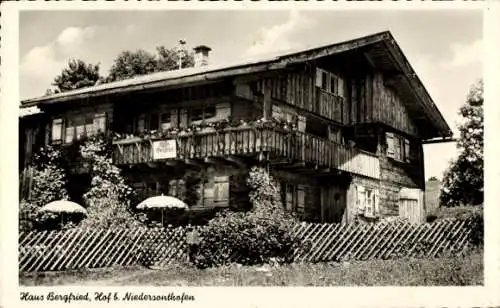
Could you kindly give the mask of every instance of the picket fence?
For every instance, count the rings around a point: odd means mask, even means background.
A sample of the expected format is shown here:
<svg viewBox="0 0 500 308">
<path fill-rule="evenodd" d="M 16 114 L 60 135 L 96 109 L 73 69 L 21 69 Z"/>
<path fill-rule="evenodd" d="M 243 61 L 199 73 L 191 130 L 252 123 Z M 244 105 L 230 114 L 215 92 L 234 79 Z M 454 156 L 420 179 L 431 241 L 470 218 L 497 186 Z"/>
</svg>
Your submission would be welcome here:
<svg viewBox="0 0 500 308">
<path fill-rule="evenodd" d="M 144 264 L 162 266 L 172 263 L 187 261 L 188 257 L 186 238 L 186 230 L 182 228 L 130 229 L 110 229 L 106 230 L 73 228 L 65 231 L 48 231 L 19 233 L 19 272 L 52 271 Z M 301 262 L 340 261 L 347 260 L 387 259 L 405 257 L 420 257 L 433 258 L 448 253 L 457 254 L 463 252 L 470 242 L 470 237 L 473 227 L 473 222 L 466 220 L 450 220 L 430 224 L 390 223 L 348 225 L 319 223 L 306 223 L 298 224 L 293 231 L 311 246 L 306 253 L 294 251 L 294 260 Z"/>
</svg>

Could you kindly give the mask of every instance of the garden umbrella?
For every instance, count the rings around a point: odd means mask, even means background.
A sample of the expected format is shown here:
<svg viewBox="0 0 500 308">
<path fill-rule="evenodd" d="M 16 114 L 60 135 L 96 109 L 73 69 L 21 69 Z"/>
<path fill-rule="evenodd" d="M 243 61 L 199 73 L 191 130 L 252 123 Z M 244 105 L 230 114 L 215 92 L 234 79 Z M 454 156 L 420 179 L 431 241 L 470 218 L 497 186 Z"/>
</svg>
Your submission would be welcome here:
<svg viewBox="0 0 500 308">
<path fill-rule="evenodd" d="M 87 212 L 85 208 L 84 208 L 80 205 L 74 202 L 66 200 L 58 200 L 49 203 L 39 209 L 39 211 L 44 212 L 48 212 L 57 213 L 61 214 L 61 228 L 63 224 L 64 213 L 80 213 L 87 216 Z"/>
<path fill-rule="evenodd" d="M 181 200 L 177 198 L 170 196 L 166 196 L 162 195 L 160 196 L 151 197 L 143 201 L 137 205 L 137 209 L 151 209 L 153 208 L 162 210 L 162 226 L 163 224 L 163 209 L 181 209 L 188 210 L 188 205 Z"/>
</svg>

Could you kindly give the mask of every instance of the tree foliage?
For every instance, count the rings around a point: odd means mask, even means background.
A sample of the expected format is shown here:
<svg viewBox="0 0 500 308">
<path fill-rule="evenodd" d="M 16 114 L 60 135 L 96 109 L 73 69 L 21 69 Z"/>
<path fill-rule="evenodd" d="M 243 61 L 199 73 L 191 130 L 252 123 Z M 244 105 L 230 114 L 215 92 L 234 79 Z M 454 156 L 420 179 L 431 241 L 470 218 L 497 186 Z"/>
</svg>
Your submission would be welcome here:
<svg viewBox="0 0 500 308">
<path fill-rule="evenodd" d="M 123 51 L 118 55 L 109 71 L 109 74 L 106 81 L 116 81 L 126 79 L 133 77 L 137 75 L 143 75 L 152 73 L 157 70 L 157 60 L 155 55 L 143 50 L 139 50 L 135 51 Z"/>
<path fill-rule="evenodd" d="M 459 125 L 460 136 L 457 145 L 459 152 L 458 158 L 450 163 L 449 168 L 445 171 L 440 201 L 443 206 L 476 205 L 483 203 L 483 189 L 484 185 L 483 174 L 483 167 L 484 163 L 483 152 L 484 117 L 483 108 L 483 82 L 480 81 L 471 88 L 466 102 L 460 109 L 460 114 L 464 119 L 463 123 Z"/>
<path fill-rule="evenodd" d="M 179 51 L 173 48 L 169 49 L 162 46 L 158 46 L 155 54 L 140 49 L 135 51 L 123 51 L 118 55 L 109 71 L 109 75 L 106 79 L 107 82 L 116 81 L 131 78 L 135 76 L 148 74 L 156 72 L 174 70 L 178 69 L 179 63 Z M 194 58 L 192 53 L 184 52 L 182 60 L 182 68 L 191 67 L 194 65 Z"/>
<path fill-rule="evenodd" d="M 62 70 L 60 75 L 56 76 L 52 84 L 56 89 L 48 89 L 46 94 L 50 94 L 55 93 L 64 92 L 81 88 L 88 87 L 95 85 L 101 78 L 99 71 L 99 64 L 94 65 L 85 63 L 83 60 L 73 59 L 68 62 L 68 66 Z"/>
</svg>

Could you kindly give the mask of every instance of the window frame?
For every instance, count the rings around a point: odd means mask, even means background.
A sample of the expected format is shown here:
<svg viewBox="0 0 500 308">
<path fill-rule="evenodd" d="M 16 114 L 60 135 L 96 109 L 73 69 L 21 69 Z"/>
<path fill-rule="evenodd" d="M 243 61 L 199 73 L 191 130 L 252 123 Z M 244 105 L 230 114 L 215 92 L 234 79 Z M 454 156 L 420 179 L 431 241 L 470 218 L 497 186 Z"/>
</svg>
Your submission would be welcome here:
<svg viewBox="0 0 500 308">
<path fill-rule="evenodd" d="M 395 160 L 399 162 L 411 163 L 411 141 L 407 138 L 399 134 L 391 132 L 386 132 L 386 146 L 387 144 L 386 152 L 386 156 Z"/>
<path fill-rule="evenodd" d="M 332 95 L 344 98 L 344 78 L 339 75 L 320 68 L 317 68 L 315 85 L 323 91 Z"/>
</svg>

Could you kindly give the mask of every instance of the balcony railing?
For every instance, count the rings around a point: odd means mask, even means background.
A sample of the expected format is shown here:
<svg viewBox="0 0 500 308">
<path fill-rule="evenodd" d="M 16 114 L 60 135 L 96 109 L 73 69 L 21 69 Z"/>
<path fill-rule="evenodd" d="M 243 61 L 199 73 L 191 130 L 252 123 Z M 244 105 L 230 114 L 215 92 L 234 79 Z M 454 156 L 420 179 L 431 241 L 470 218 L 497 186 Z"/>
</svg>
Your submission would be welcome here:
<svg viewBox="0 0 500 308">
<path fill-rule="evenodd" d="M 269 153 L 270 157 L 286 159 L 291 162 L 301 162 L 316 167 L 336 169 L 379 179 L 380 171 L 379 160 L 375 155 L 368 153 L 312 135 L 301 132 L 288 132 L 282 129 L 262 127 L 229 128 L 223 131 L 213 131 L 199 132 L 195 134 L 173 136 L 164 140 L 169 140 L 171 148 L 168 152 L 168 158 L 161 158 L 155 157 L 154 144 L 162 140 L 156 139 L 147 140 L 136 138 L 123 140 L 115 142 L 116 147 L 114 155 L 115 164 L 122 165 L 138 164 L 173 159 L 202 159 L 208 157 L 222 157 L 231 155 L 242 156 L 253 156 L 263 152 Z"/>
</svg>

